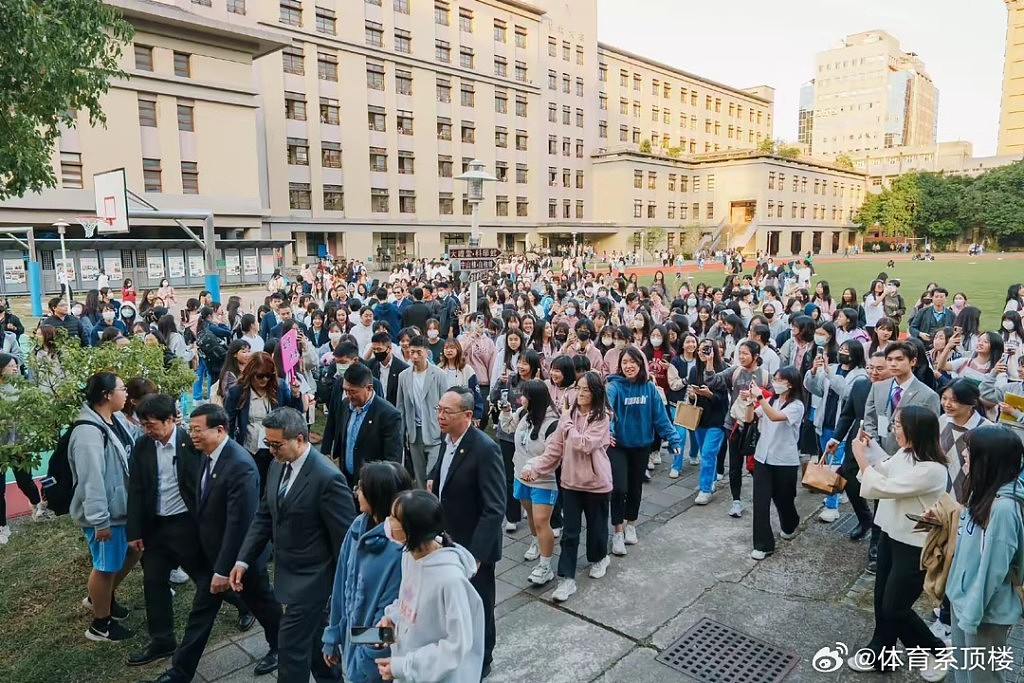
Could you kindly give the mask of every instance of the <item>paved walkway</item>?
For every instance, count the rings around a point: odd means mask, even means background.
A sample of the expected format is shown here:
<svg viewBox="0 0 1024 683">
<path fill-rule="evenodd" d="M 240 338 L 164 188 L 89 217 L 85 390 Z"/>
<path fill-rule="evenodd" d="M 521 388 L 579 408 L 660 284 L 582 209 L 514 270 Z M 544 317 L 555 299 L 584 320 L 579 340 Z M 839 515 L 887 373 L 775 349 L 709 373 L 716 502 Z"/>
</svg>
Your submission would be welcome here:
<svg viewBox="0 0 1024 683">
<path fill-rule="evenodd" d="M 533 564 L 521 560 L 529 539 L 525 526 L 505 539 L 504 556 L 497 567 L 497 645 L 490 683 L 577 683 L 581 681 L 647 683 L 694 681 L 654 659 L 659 653 L 705 616 L 799 657 L 786 681 L 824 681 L 871 680 L 845 670 L 825 675 L 812 669 L 811 658 L 821 647 L 841 642 L 854 651 L 869 640 L 873 622 L 871 608 L 873 577 L 864 573 L 868 541 L 852 542 L 845 535 L 856 522 L 848 513 L 829 526 L 815 520 L 823 496 L 800 489 L 796 503 L 803 519 L 798 536 L 793 542 L 780 541 L 775 555 L 760 563 L 750 560 L 751 525 L 749 508 L 739 521 L 727 516 L 730 499 L 727 483 L 708 507 L 693 506 L 697 468 L 687 465 L 681 478 L 670 480 L 663 464 L 652 482 L 645 485 L 638 530 L 640 541 L 624 558 L 613 557 L 606 577 L 596 581 L 587 577 L 585 559 L 580 563 L 577 594 L 561 605 L 549 601 L 555 582 L 538 589 L 526 581 Z M 260 633 L 234 635 L 206 653 L 199 670 L 201 682 L 222 683 L 254 680 L 250 669 L 266 649 Z M 918 673 L 902 672 L 888 678 L 895 681 L 919 681 Z M 745 475 L 743 498 L 750 508 L 751 480 Z M 1015 650 L 1024 656 L 1024 640 L 1014 633 Z M 931 607 L 922 600 L 918 607 L 923 613 Z M 840 512 L 851 512 L 845 503 Z"/>
</svg>

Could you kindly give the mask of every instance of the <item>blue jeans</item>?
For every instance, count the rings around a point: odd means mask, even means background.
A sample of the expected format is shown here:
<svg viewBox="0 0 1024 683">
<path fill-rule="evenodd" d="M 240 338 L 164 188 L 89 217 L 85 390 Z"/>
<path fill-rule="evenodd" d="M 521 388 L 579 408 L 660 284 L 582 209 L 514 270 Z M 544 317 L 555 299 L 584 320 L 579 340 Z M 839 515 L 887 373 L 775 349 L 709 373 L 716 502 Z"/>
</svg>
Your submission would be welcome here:
<svg viewBox="0 0 1024 683">
<path fill-rule="evenodd" d="M 699 488 L 701 492 L 712 493 L 715 479 L 718 453 L 724 439 L 725 433 L 721 427 L 708 427 L 695 430 L 694 434 L 701 453 L 701 461 L 699 479 Z"/>
<path fill-rule="evenodd" d="M 699 453 L 698 445 L 693 431 L 680 426 L 676 425 L 676 430 L 680 437 L 681 443 L 689 443 L 683 450 L 688 450 L 690 458 L 697 458 Z M 674 457 L 672 467 L 677 470 L 682 471 L 684 460 L 683 451 Z"/>
<path fill-rule="evenodd" d="M 841 465 L 844 459 L 846 442 L 839 443 L 835 453 L 830 455 L 826 454 L 826 463 L 830 465 Z M 840 502 L 840 494 L 826 495 L 825 504 L 826 509 L 838 509 Z M 822 433 L 819 438 L 819 441 L 822 452 L 825 453 L 825 446 L 832 437 L 834 433 L 834 429 L 823 429 Z"/>
<path fill-rule="evenodd" d="M 203 400 L 204 383 L 204 379 L 209 377 L 212 385 L 213 380 L 212 376 L 209 376 L 208 369 L 204 358 L 200 358 L 196 372 L 197 378 L 193 387 L 193 400 L 198 401 Z"/>
</svg>

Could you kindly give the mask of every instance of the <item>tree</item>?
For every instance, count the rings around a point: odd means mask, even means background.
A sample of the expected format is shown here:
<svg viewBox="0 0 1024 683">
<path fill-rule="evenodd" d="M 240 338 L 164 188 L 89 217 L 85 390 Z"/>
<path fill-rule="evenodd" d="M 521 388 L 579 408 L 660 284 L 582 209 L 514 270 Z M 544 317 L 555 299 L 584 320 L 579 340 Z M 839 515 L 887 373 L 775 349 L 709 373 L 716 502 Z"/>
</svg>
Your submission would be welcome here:
<svg viewBox="0 0 1024 683">
<path fill-rule="evenodd" d="M 653 258 L 656 251 L 658 251 L 666 240 L 667 232 L 663 227 L 649 227 L 641 230 L 641 235 L 644 248 Z"/>
<path fill-rule="evenodd" d="M 682 153 L 681 147 L 676 146 L 668 149 L 667 155 L 672 158 L 679 158 Z"/>
<path fill-rule="evenodd" d="M 787 145 L 780 142 L 781 143 L 777 146 L 776 155 L 783 158 L 790 159 L 795 159 L 801 156 L 802 152 L 800 147 L 792 145 Z"/>
<path fill-rule="evenodd" d="M 991 235 L 999 239 L 1018 238 L 1024 233 L 1024 163 L 1019 161 L 1009 165 L 991 170 L 978 177 L 972 182 L 965 201 L 964 214 L 970 216 L 972 225 L 980 226 Z"/>
<path fill-rule="evenodd" d="M 759 143 L 757 148 L 759 153 L 774 155 L 776 147 L 775 141 L 773 139 L 765 137 Z"/>
<path fill-rule="evenodd" d="M 854 170 L 854 166 L 852 158 L 848 154 L 842 153 L 837 155 L 833 161 L 834 166 L 848 170 Z"/>
<path fill-rule="evenodd" d="M 896 178 L 890 187 L 875 195 L 869 194 L 856 216 L 856 221 L 861 224 L 862 229 L 878 224 L 884 236 L 913 236 L 915 212 L 920 203 L 916 174 L 908 174 Z"/>
<path fill-rule="evenodd" d="M 0 61 L 0 160 L 0 200 L 55 186 L 56 182 L 51 163 L 51 151 L 62 130 L 76 124 L 75 112 L 88 109 L 90 126 L 105 125 L 105 117 L 100 107 L 100 97 L 107 92 L 111 79 L 127 77 L 118 64 L 123 45 L 133 37 L 133 28 L 117 11 L 98 0 L 10 0 L 5 3 L 0 29 L 0 42 L 4 47 L 4 56 Z"/>
<path fill-rule="evenodd" d="M 914 173 L 917 190 L 917 202 L 911 228 L 916 236 L 943 241 L 955 240 L 963 230 L 962 209 L 968 180 L 958 177 L 951 177 L 935 173 Z"/>
<path fill-rule="evenodd" d="M 650 140 L 645 139 L 640 142 L 639 146 L 639 150 L 641 153 L 650 154 L 652 151 L 652 144 Z"/>
</svg>

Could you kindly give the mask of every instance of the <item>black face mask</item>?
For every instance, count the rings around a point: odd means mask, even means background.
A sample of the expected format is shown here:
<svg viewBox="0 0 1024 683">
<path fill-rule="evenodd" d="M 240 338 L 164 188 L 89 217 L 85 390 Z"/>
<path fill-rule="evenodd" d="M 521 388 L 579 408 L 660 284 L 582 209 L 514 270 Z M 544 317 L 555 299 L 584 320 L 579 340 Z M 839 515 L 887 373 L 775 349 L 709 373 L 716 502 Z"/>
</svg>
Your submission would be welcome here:
<svg viewBox="0 0 1024 683">
<path fill-rule="evenodd" d="M 774 316 L 774 311 L 766 311 L 762 314 L 768 319 L 772 319 Z"/>
<path fill-rule="evenodd" d="M 567 337 L 564 335 L 555 335 L 555 340 L 560 344 L 564 344 L 566 341 Z"/>
<path fill-rule="evenodd" d="M 591 338 L 590 331 L 584 328 L 577 331 L 576 335 L 579 340 L 583 341 L 587 341 Z"/>
<path fill-rule="evenodd" d="M 374 352 L 373 354 L 376 360 L 381 363 L 385 362 L 388 358 L 391 352 L 385 351 L 381 351 L 379 352 Z"/>
<path fill-rule="evenodd" d="M 851 355 L 844 353 L 839 353 L 837 357 L 839 364 L 847 364 L 851 362 Z"/>
</svg>

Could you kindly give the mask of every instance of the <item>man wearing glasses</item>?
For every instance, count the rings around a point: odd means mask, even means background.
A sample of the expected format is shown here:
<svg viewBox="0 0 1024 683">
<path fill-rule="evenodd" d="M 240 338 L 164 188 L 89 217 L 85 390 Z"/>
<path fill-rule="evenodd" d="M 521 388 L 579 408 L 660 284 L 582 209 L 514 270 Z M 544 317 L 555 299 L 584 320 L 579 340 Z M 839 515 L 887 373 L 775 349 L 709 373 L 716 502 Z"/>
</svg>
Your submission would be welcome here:
<svg viewBox="0 0 1024 683">
<path fill-rule="evenodd" d="M 281 683 L 307 683 L 311 671 L 317 681 L 340 681 L 340 671 L 328 667 L 321 655 L 321 635 L 327 624 L 326 606 L 332 590 L 337 558 L 348 529 L 356 514 L 353 494 L 339 470 L 309 443 L 307 422 L 304 416 L 293 408 L 284 407 L 273 410 L 265 419 L 266 444 L 274 458 L 268 473 L 268 486 L 230 575 L 232 589 L 243 590 L 250 567 L 256 566 L 270 542 L 274 542 L 275 564 L 275 594 L 283 606 L 278 640 L 280 655 L 277 680 Z"/>
<path fill-rule="evenodd" d="M 197 588 L 185 632 L 172 660 L 172 667 L 152 683 L 188 683 L 192 681 L 226 592 L 231 590 L 229 577 L 259 504 L 259 477 L 253 457 L 227 436 L 228 418 L 223 408 L 214 404 L 204 404 L 191 413 L 189 434 L 195 447 L 201 455 L 192 505 L 197 524 L 199 544 L 209 563 L 202 574 L 193 575 Z M 271 590 L 264 557 L 260 557 L 250 567 L 239 587 L 241 599 L 261 624 L 270 650 L 253 668 L 256 676 L 277 670 L 278 635 L 281 609 Z"/>
</svg>

